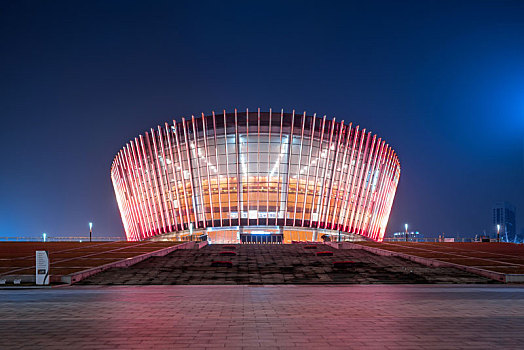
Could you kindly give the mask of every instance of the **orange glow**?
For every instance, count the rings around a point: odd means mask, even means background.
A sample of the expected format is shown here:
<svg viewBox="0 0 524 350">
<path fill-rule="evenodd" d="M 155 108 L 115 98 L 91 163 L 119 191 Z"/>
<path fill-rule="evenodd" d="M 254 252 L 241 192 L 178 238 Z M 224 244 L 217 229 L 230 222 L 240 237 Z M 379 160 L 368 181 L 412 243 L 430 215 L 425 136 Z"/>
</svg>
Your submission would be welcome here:
<svg viewBox="0 0 524 350">
<path fill-rule="evenodd" d="M 400 164 L 394 151 L 384 140 L 357 126 L 306 114 L 262 112 L 237 112 L 229 114 L 194 117 L 153 129 L 129 142 L 115 157 L 111 169 L 111 177 L 124 227 L 128 240 L 140 240 L 161 234 L 188 230 L 190 223 L 194 229 L 242 226 L 277 226 L 285 228 L 284 241 L 302 240 L 319 240 L 309 229 L 322 229 L 353 233 L 381 241 L 388 221 L 400 174 Z M 231 241 L 213 232 L 213 240 Z M 308 228 L 301 232 L 300 227 Z"/>
</svg>

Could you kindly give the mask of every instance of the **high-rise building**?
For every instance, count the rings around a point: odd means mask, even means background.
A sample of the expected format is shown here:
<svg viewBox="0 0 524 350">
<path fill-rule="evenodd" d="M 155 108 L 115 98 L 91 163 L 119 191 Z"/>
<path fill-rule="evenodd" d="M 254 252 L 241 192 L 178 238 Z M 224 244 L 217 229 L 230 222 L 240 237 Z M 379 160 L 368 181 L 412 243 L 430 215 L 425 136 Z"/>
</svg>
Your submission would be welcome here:
<svg viewBox="0 0 524 350">
<path fill-rule="evenodd" d="M 500 236 L 501 240 L 508 241 L 513 241 L 515 237 L 516 233 L 516 210 L 514 206 L 507 202 L 496 202 L 492 209 L 493 215 L 493 229 L 496 235 L 497 231 L 497 225 L 500 225 Z"/>
</svg>

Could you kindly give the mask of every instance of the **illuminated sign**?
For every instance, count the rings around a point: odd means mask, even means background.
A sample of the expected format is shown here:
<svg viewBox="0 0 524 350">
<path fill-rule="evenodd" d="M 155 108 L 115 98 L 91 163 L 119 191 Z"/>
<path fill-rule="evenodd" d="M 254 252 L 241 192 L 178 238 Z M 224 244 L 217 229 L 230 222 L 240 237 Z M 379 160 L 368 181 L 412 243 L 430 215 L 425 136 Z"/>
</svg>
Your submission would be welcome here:
<svg viewBox="0 0 524 350">
<path fill-rule="evenodd" d="M 250 232 L 251 234 L 258 235 L 267 235 L 272 233 L 268 231 L 254 231 L 254 230 Z"/>
</svg>

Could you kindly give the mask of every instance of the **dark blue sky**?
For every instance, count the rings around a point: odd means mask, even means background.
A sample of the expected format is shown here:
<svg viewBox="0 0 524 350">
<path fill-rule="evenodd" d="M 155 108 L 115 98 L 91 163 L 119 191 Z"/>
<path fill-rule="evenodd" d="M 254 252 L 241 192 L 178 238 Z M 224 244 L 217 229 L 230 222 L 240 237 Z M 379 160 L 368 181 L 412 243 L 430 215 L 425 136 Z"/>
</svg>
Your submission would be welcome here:
<svg viewBox="0 0 524 350">
<path fill-rule="evenodd" d="M 401 230 L 404 222 L 425 234 L 472 234 L 491 230 L 491 205 L 503 199 L 517 205 L 517 225 L 524 229 L 524 1 L 440 1 L 330 2 L 261 2 L 91 1 L 0 1 L 0 142 L 2 158 L 0 169 L 0 236 L 59 235 L 71 236 L 86 235 L 88 222 L 93 220 L 95 233 L 106 236 L 124 235 L 110 179 L 109 169 L 114 155 L 129 139 L 160 123 L 184 116 L 232 108 L 293 109 L 350 120 L 383 136 L 398 153 L 401 163 L 401 177 L 387 232 Z"/>
</svg>

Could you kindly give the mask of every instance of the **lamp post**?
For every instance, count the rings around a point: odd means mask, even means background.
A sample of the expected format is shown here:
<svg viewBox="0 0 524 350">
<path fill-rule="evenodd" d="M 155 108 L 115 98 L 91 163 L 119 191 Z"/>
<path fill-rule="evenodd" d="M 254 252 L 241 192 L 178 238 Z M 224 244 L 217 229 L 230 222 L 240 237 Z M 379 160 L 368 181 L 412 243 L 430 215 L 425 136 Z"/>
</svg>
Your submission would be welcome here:
<svg viewBox="0 0 524 350">
<path fill-rule="evenodd" d="M 89 240 L 91 243 L 92 239 L 92 229 L 93 223 L 91 222 L 89 222 L 89 231 L 90 229 L 89 234 Z"/>
<path fill-rule="evenodd" d="M 500 242 L 500 224 L 497 224 L 497 242 Z"/>
<path fill-rule="evenodd" d="M 408 239 L 408 225 L 406 222 L 405 227 L 405 240 L 407 243 Z"/>
</svg>

